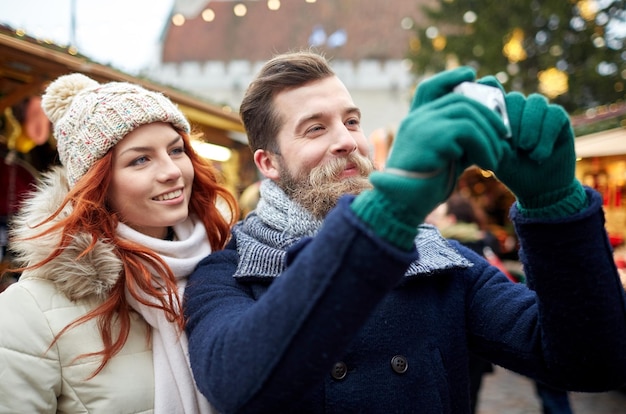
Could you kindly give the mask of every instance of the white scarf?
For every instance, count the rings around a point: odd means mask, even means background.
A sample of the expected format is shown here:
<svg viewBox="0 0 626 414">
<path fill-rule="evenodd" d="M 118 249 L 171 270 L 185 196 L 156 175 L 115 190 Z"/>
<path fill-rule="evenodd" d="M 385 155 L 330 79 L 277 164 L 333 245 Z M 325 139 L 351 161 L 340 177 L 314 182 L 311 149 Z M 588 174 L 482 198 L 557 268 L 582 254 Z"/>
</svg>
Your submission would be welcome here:
<svg viewBox="0 0 626 414">
<path fill-rule="evenodd" d="M 157 309 L 143 305 L 135 300 L 127 291 L 126 296 L 130 304 L 147 322 L 152 328 L 153 356 L 155 379 L 155 395 L 154 414 L 182 414 L 217 413 L 202 394 L 196 388 L 189 362 L 187 337 L 184 333 L 180 333 L 175 325 L 167 321 L 163 312 Z M 180 297 L 182 298 L 188 275 L 193 271 L 200 260 L 212 252 L 204 226 L 200 221 L 189 219 L 173 227 L 177 240 L 171 241 L 152 238 L 136 231 L 121 222 L 116 230 L 119 236 L 146 246 L 158 254 L 168 265 L 177 279 Z"/>
</svg>

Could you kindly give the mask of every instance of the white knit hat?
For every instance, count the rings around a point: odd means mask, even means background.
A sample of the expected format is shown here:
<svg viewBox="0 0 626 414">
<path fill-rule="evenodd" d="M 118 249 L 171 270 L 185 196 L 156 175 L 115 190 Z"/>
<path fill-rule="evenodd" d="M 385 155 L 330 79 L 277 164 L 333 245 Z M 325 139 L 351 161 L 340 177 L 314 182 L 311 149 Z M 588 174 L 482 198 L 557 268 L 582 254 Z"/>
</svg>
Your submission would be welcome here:
<svg viewBox="0 0 626 414">
<path fill-rule="evenodd" d="M 53 124 L 60 160 L 67 170 L 68 183 L 72 186 L 101 158 L 126 135 L 141 125 L 157 122 L 168 122 L 178 129 L 189 133 L 190 127 L 186 118 L 172 102 L 160 93 L 149 91 L 137 85 L 123 82 L 113 82 L 101 84 L 83 74 L 75 73 L 59 77 L 48 86 L 42 98 L 42 107 L 47 116 Z"/>
</svg>

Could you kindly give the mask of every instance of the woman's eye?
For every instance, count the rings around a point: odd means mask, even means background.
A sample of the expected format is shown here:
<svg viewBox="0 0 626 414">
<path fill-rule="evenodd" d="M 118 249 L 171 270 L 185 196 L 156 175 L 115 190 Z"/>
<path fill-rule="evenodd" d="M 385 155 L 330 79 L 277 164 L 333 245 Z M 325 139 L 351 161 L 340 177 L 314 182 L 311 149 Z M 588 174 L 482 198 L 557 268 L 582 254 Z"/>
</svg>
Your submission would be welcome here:
<svg viewBox="0 0 626 414">
<path fill-rule="evenodd" d="M 131 163 L 131 165 L 141 165 L 147 162 L 148 160 L 148 158 L 144 156 L 140 156 L 142 157 L 135 158 Z"/>
<path fill-rule="evenodd" d="M 184 148 L 185 147 L 175 147 L 177 148 L 173 148 L 170 152 L 170 154 L 175 155 L 180 155 L 185 153 Z"/>
</svg>

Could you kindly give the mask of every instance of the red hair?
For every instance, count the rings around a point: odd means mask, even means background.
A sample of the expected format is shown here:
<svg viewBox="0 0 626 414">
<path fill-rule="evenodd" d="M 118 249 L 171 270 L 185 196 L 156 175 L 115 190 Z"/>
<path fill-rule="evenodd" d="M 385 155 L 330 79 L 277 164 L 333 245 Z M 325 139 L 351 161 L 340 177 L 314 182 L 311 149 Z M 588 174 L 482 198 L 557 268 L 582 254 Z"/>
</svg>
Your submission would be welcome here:
<svg viewBox="0 0 626 414">
<path fill-rule="evenodd" d="M 19 270 L 38 268 L 55 259 L 70 243 L 74 234 L 85 233 L 92 235 L 92 243 L 79 256 L 87 255 L 94 249 L 97 240 L 104 240 L 113 245 L 123 267 L 118 280 L 103 303 L 65 327 L 56 336 L 51 347 L 66 330 L 95 318 L 105 347 L 98 352 L 81 355 L 85 357 L 97 355 L 102 356 L 102 361 L 91 377 L 97 375 L 114 355 L 122 349 L 129 335 L 131 322 L 131 307 L 126 300 L 125 289 L 140 303 L 163 311 L 168 321 L 175 323 L 182 333 L 185 324 L 175 276 L 165 262 L 152 250 L 139 244 L 121 238 L 115 233 L 120 217 L 109 207 L 106 199 L 111 180 L 113 154 L 109 150 L 76 184 L 69 192 L 61 205 L 45 222 L 51 222 L 68 204 L 73 207 L 70 214 L 36 237 L 44 236 L 52 232 L 61 231 L 61 238 L 58 246 L 47 258 L 40 262 Z M 195 173 L 193 182 L 189 213 L 197 217 L 204 224 L 212 251 L 222 249 L 229 239 L 231 226 L 239 215 L 236 199 L 222 184 L 218 171 L 209 161 L 202 158 L 191 148 L 189 135 L 179 131 L 183 139 L 186 153 L 190 159 Z M 151 268 L 158 273 L 160 284 L 155 286 Z M 227 218 L 218 210 L 217 203 L 231 215 Z M 155 303 L 148 302 L 142 298 L 142 294 L 152 297 Z"/>
</svg>

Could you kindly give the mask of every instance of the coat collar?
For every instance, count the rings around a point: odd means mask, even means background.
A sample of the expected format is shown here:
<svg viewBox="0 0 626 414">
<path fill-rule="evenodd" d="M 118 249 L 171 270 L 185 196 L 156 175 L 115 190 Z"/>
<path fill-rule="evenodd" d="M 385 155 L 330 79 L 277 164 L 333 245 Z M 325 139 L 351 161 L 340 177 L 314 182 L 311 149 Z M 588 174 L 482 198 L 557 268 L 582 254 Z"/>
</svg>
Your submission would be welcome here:
<svg viewBox="0 0 626 414">
<path fill-rule="evenodd" d="M 285 244 L 281 243 L 274 244 L 278 237 L 278 233 L 267 227 L 252 213 L 245 221 L 235 226 L 233 233 L 236 239 L 239 262 L 234 277 L 249 280 L 263 280 L 267 281 L 277 277 L 285 270 L 286 254 L 289 247 L 296 244 L 295 240 Z M 406 279 L 436 275 L 442 271 L 450 269 L 471 267 L 472 263 L 463 256 L 447 242 L 433 225 L 422 224 L 414 243 L 420 259 L 412 263 L 405 274 Z"/>
<path fill-rule="evenodd" d="M 458 268 L 467 268 L 472 266 L 472 263 L 451 246 L 447 240 L 443 238 L 437 229 L 433 225 L 424 224 L 419 227 L 419 231 L 414 243 L 419 255 L 420 259 L 411 263 L 405 275 L 408 278 L 433 275 L 443 270 Z"/>
<path fill-rule="evenodd" d="M 38 268 L 24 271 L 21 278 L 39 278 L 52 281 L 58 290 L 72 300 L 76 300 L 92 296 L 105 297 L 118 279 L 122 268 L 121 261 L 114 252 L 114 246 L 101 240 L 97 240 L 94 249 L 87 255 L 77 258 L 92 242 L 92 236 L 85 233 L 74 235 L 70 244 L 59 256 Z M 54 220 L 48 222 L 44 221 L 60 207 L 69 190 L 64 167 L 57 166 L 44 174 L 35 189 L 24 202 L 19 213 L 13 217 L 11 233 L 11 249 L 20 266 L 28 266 L 41 262 L 55 249 L 60 239 L 60 233 L 56 232 L 44 237 L 33 238 L 42 231 L 52 226 L 71 212 L 71 206 L 67 206 Z"/>
</svg>

